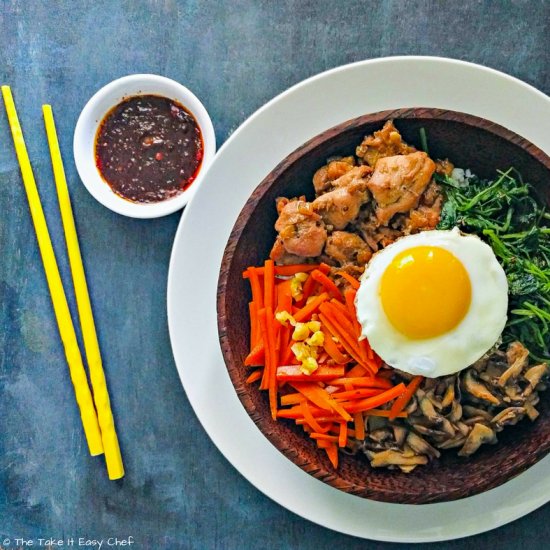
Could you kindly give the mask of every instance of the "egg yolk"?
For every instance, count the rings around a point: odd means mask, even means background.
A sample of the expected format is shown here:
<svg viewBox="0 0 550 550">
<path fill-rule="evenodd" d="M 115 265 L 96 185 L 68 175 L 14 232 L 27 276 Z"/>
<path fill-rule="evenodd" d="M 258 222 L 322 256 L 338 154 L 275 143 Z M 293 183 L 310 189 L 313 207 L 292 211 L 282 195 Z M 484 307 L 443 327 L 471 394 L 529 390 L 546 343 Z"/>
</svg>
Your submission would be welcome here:
<svg viewBox="0 0 550 550">
<path fill-rule="evenodd" d="M 450 331 L 460 323 L 469 309 L 471 298 L 471 283 L 468 273 L 459 259 L 446 249 L 432 246 L 419 246 L 404 251 L 397 255 L 386 269 L 381 279 L 380 288 L 380 298 L 386 316 L 395 328 L 410 339 L 423 339 L 432 338 Z"/>
</svg>

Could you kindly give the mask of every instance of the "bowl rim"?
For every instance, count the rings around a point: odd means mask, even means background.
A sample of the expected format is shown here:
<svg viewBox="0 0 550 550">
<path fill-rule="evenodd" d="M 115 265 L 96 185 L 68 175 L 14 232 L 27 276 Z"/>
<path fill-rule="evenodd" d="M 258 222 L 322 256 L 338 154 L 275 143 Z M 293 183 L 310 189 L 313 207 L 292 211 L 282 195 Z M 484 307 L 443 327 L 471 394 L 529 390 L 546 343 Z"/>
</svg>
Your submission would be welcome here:
<svg viewBox="0 0 550 550">
<path fill-rule="evenodd" d="M 388 120 L 413 119 L 427 118 L 458 122 L 486 131 L 513 144 L 529 154 L 550 172 L 550 157 L 541 149 L 525 138 L 499 124 L 475 115 L 447 109 L 424 107 L 413 107 L 378 111 L 350 119 L 334 126 L 314 136 L 298 147 L 278 163 L 255 188 L 242 208 L 234 224 L 224 250 L 218 281 L 216 301 L 218 329 L 218 336 L 223 357 L 231 382 L 240 402 L 261 433 L 288 459 L 307 473 L 335 488 L 354 495 L 368 499 L 397 504 L 427 504 L 447 502 L 465 498 L 483 493 L 500 485 L 520 474 L 546 456 L 550 451 L 550 436 L 536 452 L 529 454 L 520 464 L 507 464 L 505 468 L 496 472 L 494 478 L 487 478 L 473 488 L 465 484 L 461 488 L 432 495 L 426 495 L 425 499 L 410 500 L 407 494 L 400 498 L 382 487 L 375 490 L 358 485 L 342 478 L 336 470 L 325 469 L 319 462 L 312 464 L 298 461 L 294 450 L 285 445 L 285 440 L 276 430 L 266 429 L 272 421 L 270 417 L 259 414 L 245 392 L 238 390 L 235 384 L 234 369 L 239 367 L 239 359 L 234 357 L 232 348 L 227 336 L 225 319 L 229 318 L 225 294 L 229 278 L 229 266 L 233 258 L 237 244 L 246 226 L 246 221 L 275 181 L 294 163 L 312 150 L 343 132 L 354 127 L 369 123 L 383 123 Z"/>
<path fill-rule="evenodd" d="M 124 76 L 110 82 L 98 90 L 87 102 L 81 112 L 76 124 L 73 139 L 73 154 L 78 173 L 83 184 L 94 198 L 104 206 L 117 213 L 129 217 L 145 219 L 161 217 L 181 209 L 192 199 L 216 153 L 216 138 L 212 121 L 205 107 L 195 94 L 183 84 L 164 76 L 143 73 Z M 188 188 L 173 198 L 154 203 L 139 203 L 130 201 L 115 193 L 110 186 L 100 175 L 95 162 L 95 139 L 99 125 L 110 110 L 126 98 L 147 94 L 167 97 L 180 103 L 191 112 L 202 132 L 204 156 L 196 178 Z"/>
</svg>

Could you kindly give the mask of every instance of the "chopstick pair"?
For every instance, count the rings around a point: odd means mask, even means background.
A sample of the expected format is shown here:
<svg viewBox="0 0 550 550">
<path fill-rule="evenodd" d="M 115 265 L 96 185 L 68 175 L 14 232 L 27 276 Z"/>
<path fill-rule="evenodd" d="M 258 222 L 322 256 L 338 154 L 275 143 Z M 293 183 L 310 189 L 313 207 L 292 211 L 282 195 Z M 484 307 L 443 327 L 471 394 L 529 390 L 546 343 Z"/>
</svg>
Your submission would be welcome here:
<svg viewBox="0 0 550 550">
<path fill-rule="evenodd" d="M 90 389 L 68 304 L 31 165 L 10 87 L 2 86 L 2 92 L 18 160 L 43 263 L 54 310 L 72 381 L 90 454 L 94 456 L 104 453 L 109 479 L 118 479 L 124 476 L 124 469 L 109 398 L 80 250 L 51 105 L 43 105 L 43 114 L 67 248 L 87 361 L 93 390 L 93 399 Z"/>
</svg>

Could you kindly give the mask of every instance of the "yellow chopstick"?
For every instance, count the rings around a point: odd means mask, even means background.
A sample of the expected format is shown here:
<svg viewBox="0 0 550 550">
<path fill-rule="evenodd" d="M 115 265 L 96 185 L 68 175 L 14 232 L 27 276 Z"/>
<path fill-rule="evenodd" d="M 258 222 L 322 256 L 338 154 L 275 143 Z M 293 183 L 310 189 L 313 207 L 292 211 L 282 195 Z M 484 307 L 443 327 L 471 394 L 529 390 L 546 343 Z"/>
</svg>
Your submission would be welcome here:
<svg viewBox="0 0 550 550">
<path fill-rule="evenodd" d="M 59 331 L 63 345 L 85 433 L 91 455 L 98 455 L 103 453 L 103 444 L 94 405 L 70 313 L 41 203 L 10 88 L 2 85 L 2 92 L 17 156 L 19 163 L 42 259 Z"/>
<path fill-rule="evenodd" d="M 50 151 L 53 170 L 73 281 L 88 366 L 93 390 L 93 394 L 98 417 L 108 473 L 110 479 L 118 479 L 124 477 L 124 469 L 109 398 L 89 295 L 71 204 L 51 105 L 43 105 L 43 114 Z"/>
</svg>

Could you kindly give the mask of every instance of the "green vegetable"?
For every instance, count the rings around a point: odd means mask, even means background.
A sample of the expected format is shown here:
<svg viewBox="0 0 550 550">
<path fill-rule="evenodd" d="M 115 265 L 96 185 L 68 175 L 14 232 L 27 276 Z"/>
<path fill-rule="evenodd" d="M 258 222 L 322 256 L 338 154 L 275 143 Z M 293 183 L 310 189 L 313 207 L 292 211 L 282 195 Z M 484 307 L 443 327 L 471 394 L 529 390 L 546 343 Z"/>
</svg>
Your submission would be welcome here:
<svg viewBox="0 0 550 550">
<path fill-rule="evenodd" d="M 420 135 L 421 147 L 422 151 L 429 155 L 427 136 L 425 129 L 422 126 L 419 131 Z"/>
<path fill-rule="evenodd" d="M 520 174 L 511 168 L 505 172 L 499 172 L 497 179 L 490 181 L 471 176 L 463 182 L 448 176 L 436 176 L 437 181 L 442 185 L 445 197 L 438 229 L 450 229 L 456 226 L 464 232 L 476 234 L 489 243 L 506 274 L 509 286 L 509 302 L 508 321 L 503 333 L 503 344 L 519 339 L 528 349 L 534 360 L 546 362 L 550 360 L 550 217 L 531 185 L 523 181 Z"/>
</svg>

